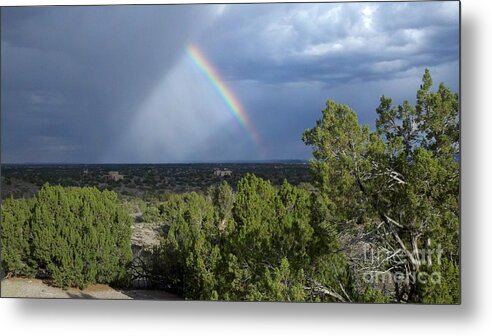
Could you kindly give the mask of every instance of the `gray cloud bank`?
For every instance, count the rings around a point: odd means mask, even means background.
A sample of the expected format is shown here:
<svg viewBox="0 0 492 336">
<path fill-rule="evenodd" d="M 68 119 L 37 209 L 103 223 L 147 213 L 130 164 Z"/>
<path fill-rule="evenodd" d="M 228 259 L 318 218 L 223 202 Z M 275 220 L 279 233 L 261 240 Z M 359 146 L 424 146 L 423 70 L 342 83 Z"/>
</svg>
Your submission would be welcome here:
<svg viewBox="0 0 492 336">
<path fill-rule="evenodd" d="M 424 2 L 417 3 L 282 4 L 234 5 L 58 7 L 2 8 L 1 53 L 1 108 L 2 162 L 156 162 L 237 160 L 309 157 L 309 151 L 300 140 L 301 131 L 313 125 L 328 97 L 350 104 L 359 114 L 362 122 L 372 123 L 380 94 L 392 96 L 397 100 L 413 99 L 424 68 L 430 68 L 436 82 L 443 81 L 454 90 L 458 90 L 459 23 L 457 2 Z M 262 137 L 261 144 L 250 141 L 221 98 L 202 74 L 187 60 L 185 50 L 189 43 L 197 44 L 238 98 Z"/>
</svg>

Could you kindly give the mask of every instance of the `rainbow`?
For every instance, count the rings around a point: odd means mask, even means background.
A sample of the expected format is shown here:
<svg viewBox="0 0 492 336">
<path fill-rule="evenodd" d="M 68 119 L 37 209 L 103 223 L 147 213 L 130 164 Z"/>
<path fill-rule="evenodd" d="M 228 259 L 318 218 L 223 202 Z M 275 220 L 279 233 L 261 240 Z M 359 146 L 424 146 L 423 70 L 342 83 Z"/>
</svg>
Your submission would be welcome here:
<svg viewBox="0 0 492 336">
<path fill-rule="evenodd" d="M 194 45 L 190 44 L 187 48 L 187 54 L 200 71 L 203 73 L 226 104 L 228 108 L 234 116 L 250 135 L 256 143 L 260 143 L 260 137 L 240 103 L 233 93 L 226 85 L 219 75 L 217 71 L 210 63 L 199 49 Z"/>
</svg>

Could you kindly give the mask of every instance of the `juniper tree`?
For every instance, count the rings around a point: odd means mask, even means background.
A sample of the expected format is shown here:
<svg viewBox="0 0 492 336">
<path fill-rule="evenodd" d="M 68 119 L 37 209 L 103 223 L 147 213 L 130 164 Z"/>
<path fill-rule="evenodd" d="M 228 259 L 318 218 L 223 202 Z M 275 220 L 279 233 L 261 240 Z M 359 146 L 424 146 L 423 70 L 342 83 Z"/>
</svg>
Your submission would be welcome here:
<svg viewBox="0 0 492 336">
<path fill-rule="evenodd" d="M 458 250 L 459 216 L 459 168 L 457 158 L 459 147 L 458 97 L 441 83 L 437 92 L 431 92 L 432 82 L 430 74 L 426 69 L 414 106 L 406 101 L 394 108 L 391 99 L 382 96 L 377 111 L 376 131 L 370 132 L 368 126 L 359 125 L 356 113 L 347 106 L 329 100 L 323 115 L 314 128 L 306 131 L 303 136 L 305 143 L 313 147 L 313 159 L 311 166 L 318 187 L 326 198 L 332 222 L 342 229 L 360 225 L 375 239 L 378 249 L 386 253 L 385 269 L 379 270 L 403 275 L 405 282 L 395 282 L 396 290 L 395 297 L 396 301 L 433 302 L 432 287 L 419 285 L 418 276 L 427 270 L 438 268 L 453 293 L 446 296 L 447 303 L 456 303 L 458 286 L 455 270 L 459 262 Z M 443 256 L 451 266 L 441 267 L 435 254 L 437 249 L 442 250 Z"/>
<path fill-rule="evenodd" d="M 286 182 L 279 188 L 273 186 L 270 182 L 249 174 L 239 181 L 237 194 L 225 183 L 210 189 L 207 195 L 192 193 L 172 196 L 160 206 L 164 220 L 171 226 L 160 247 L 154 251 L 159 257 L 151 256 L 150 275 L 164 287 L 189 299 L 245 300 L 344 301 L 348 300 L 343 291 L 347 287 L 346 262 L 342 254 L 337 253 L 338 245 L 336 231 L 324 218 L 325 212 L 320 206 L 320 200 L 312 196 L 309 191 L 295 187 Z"/>
<path fill-rule="evenodd" d="M 226 244 L 224 260 L 227 266 L 223 272 L 225 292 L 222 298 L 237 300 L 311 301 L 324 300 L 344 301 L 349 299 L 342 293 L 347 283 L 345 275 L 345 261 L 342 255 L 337 254 L 337 231 L 325 224 L 323 211 L 316 212 L 312 210 L 319 205 L 308 191 L 294 187 L 285 181 L 278 190 L 269 182 L 248 174 L 239 183 L 233 210 L 236 227 Z"/>
<path fill-rule="evenodd" d="M 1 256 L 2 266 L 6 271 L 15 275 L 34 275 L 36 272 L 36 264 L 31 255 L 31 242 L 30 219 L 31 215 L 32 201 L 23 199 L 14 199 L 11 197 L 3 201 L 1 207 Z"/>
<path fill-rule="evenodd" d="M 188 194 L 171 196 L 161 207 L 164 219 L 170 226 L 169 231 L 163 241 L 159 250 L 161 266 L 155 265 L 162 274 L 158 274 L 164 286 L 168 286 L 170 290 L 178 293 L 188 299 L 211 299 L 216 298 L 217 278 L 217 265 L 220 259 L 220 250 L 217 244 L 219 231 L 213 206 L 211 200 L 202 195 L 193 192 Z"/>
<path fill-rule="evenodd" d="M 68 188 L 45 185 L 38 193 L 35 198 L 31 216 L 32 256 L 36 261 L 39 268 L 48 273 L 53 279 L 55 284 L 62 287 L 74 286 L 83 287 L 92 283 L 109 283 L 126 281 L 126 272 L 132 257 L 130 244 L 131 234 L 131 218 L 118 202 L 116 193 L 106 191 L 100 191 L 95 188 Z"/>
</svg>

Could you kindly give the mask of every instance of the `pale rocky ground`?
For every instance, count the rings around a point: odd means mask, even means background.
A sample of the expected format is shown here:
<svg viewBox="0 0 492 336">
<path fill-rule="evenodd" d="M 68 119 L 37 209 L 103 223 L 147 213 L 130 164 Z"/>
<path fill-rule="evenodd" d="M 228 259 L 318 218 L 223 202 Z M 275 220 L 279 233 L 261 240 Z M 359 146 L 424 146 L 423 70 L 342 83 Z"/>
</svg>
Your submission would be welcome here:
<svg viewBox="0 0 492 336">
<path fill-rule="evenodd" d="M 162 230 L 162 224 L 144 223 L 134 223 L 132 226 L 132 245 L 148 248 L 159 245 L 160 240 L 161 236 L 159 232 Z"/>
<path fill-rule="evenodd" d="M 106 285 L 92 285 L 83 290 L 72 288 L 66 290 L 59 288 L 50 286 L 39 279 L 13 278 L 1 280 L 1 298 L 50 298 L 95 299 L 123 299 L 130 300 L 134 299 L 147 300 L 181 300 L 178 296 L 163 291 L 151 290 L 118 290 Z"/>
</svg>

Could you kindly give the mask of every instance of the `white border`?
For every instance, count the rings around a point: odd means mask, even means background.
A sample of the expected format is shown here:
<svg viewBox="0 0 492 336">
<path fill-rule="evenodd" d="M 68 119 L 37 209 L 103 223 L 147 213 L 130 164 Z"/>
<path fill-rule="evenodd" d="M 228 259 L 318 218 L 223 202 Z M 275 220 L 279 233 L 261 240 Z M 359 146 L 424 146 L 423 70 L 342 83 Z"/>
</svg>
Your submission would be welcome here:
<svg viewBox="0 0 492 336">
<path fill-rule="evenodd" d="M 0 299 L 0 330 L 1 334 L 32 335 L 46 334 L 55 335 L 152 335 L 156 334 L 195 335 L 254 335 L 258 333 L 273 335 L 319 335 L 323 334 L 344 335 L 348 334 L 367 335 L 418 335 L 422 334 L 449 335 L 482 335 L 492 330 L 492 301 L 491 276 L 492 264 L 488 258 L 492 231 L 492 216 L 489 210 L 492 206 L 490 165 L 492 114 L 490 110 L 491 46 L 492 21 L 489 1 L 462 0 L 462 203 L 462 252 L 463 298 L 460 306 L 303 304 L 252 303 L 171 302 L 141 302 L 50 300 L 26 300 Z M 137 1 L 44 1 L 0 0 L 0 5 L 107 4 L 121 3 L 133 4 Z M 161 1 L 146 1 L 142 3 L 164 3 Z"/>
</svg>

